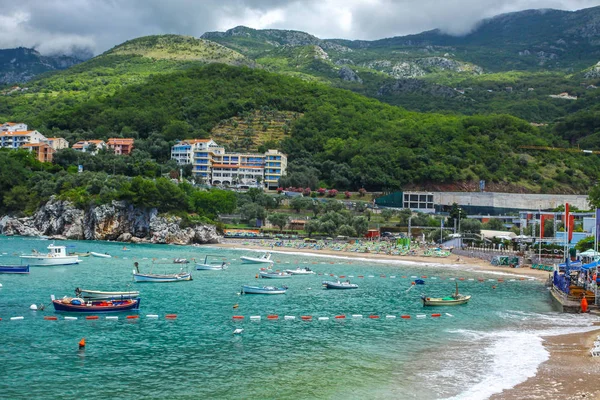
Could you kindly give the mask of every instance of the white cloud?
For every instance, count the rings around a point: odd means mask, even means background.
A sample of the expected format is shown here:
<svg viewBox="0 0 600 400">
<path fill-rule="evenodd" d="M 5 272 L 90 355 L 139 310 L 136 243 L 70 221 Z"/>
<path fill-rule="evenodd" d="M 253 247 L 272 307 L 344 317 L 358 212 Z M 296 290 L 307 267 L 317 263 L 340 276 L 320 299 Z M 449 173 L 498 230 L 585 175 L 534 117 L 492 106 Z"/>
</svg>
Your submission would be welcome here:
<svg viewBox="0 0 600 400">
<path fill-rule="evenodd" d="M 244 25 L 258 29 L 268 28 L 301 30 L 322 38 L 373 39 L 417 33 L 437 28 L 452 34 L 463 34 L 469 31 L 482 19 L 502 13 L 538 8 L 573 10 L 600 5 L 600 0 L 303 0 L 168 0 L 0 0 L 0 49 L 19 46 L 36 47 L 43 52 L 68 52 L 72 49 L 85 47 L 96 53 L 104 51 L 127 40 L 150 34 L 174 33 L 199 36 L 207 31 L 228 29 L 238 25 Z"/>
</svg>

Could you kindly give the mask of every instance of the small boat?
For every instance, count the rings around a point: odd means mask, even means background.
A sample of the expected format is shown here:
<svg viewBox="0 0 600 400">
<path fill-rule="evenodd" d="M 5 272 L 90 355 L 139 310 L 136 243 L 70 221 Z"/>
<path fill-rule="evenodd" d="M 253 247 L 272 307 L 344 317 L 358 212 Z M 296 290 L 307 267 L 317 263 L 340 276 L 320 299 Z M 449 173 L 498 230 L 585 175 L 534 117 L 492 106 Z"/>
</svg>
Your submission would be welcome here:
<svg viewBox="0 0 600 400">
<path fill-rule="evenodd" d="M 173 263 L 178 264 L 186 264 L 190 263 L 190 261 L 184 258 L 175 258 L 173 261 Z"/>
<path fill-rule="evenodd" d="M 465 304 L 471 299 L 471 295 L 465 295 L 459 294 L 458 289 L 458 285 L 456 282 L 456 289 L 455 293 L 449 296 L 441 298 L 437 298 L 427 297 L 423 294 L 421 297 L 424 306 L 449 306 Z"/>
<path fill-rule="evenodd" d="M 184 272 L 182 269 L 180 272 L 171 274 L 157 274 L 151 273 L 143 274 L 139 272 L 139 266 L 137 262 L 134 263 L 136 269 L 133 270 L 133 280 L 136 282 L 170 282 L 189 281 L 193 280 L 190 272 Z"/>
<path fill-rule="evenodd" d="M 0 273 L 11 274 L 29 274 L 30 270 L 29 265 L 0 265 Z"/>
<path fill-rule="evenodd" d="M 206 255 L 205 258 L 204 263 L 199 263 L 195 264 L 196 271 L 197 270 L 222 270 L 227 269 L 227 263 L 224 261 L 220 261 L 220 260 L 216 262 L 214 261 L 210 262 L 209 257 L 219 257 L 221 256 L 211 255 Z"/>
<path fill-rule="evenodd" d="M 133 299 L 113 300 L 87 300 L 80 298 L 65 297 L 59 300 L 55 299 L 54 294 L 51 297 L 55 311 L 60 312 L 100 313 L 139 310 L 140 298 Z"/>
<path fill-rule="evenodd" d="M 290 278 L 292 275 L 286 272 L 266 271 L 260 271 L 259 273 L 259 277 L 261 278 L 274 279 L 283 279 Z"/>
<path fill-rule="evenodd" d="M 103 253 L 91 252 L 90 253 L 91 255 L 95 257 L 106 258 L 112 258 L 112 256 L 107 253 L 101 254 Z"/>
<path fill-rule="evenodd" d="M 350 283 L 350 281 L 341 282 L 339 281 L 333 282 L 335 281 L 323 281 L 322 284 L 325 288 L 330 289 L 357 289 L 359 285 Z"/>
<path fill-rule="evenodd" d="M 274 262 L 270 259 L 271 257 L 271 253 L 264 253 L 259 257 L 240 256 L 240 261 L 241 259 L 243 263 L 267 263 L 271 264 Z"/>
<path fill-rule="evenodd" d="M 292 275 L 313 275 L 316 273 L 309 268 L 297 268 L 295 269 L 288 269 L 284 271 Z"/>
<path fill-rule="evenodd" d="M 285 294 L 288 288 L 289 287 L 283 286 L 278 288 L 273 286 L 257 286 L 243 285 L 241 292 L 243 294 L 265 294 L 270 295 L 281 294 Z"/>
<path fill-rule="evenodd" d="M 49 253 L 45 254 L 40 253 L 35 250 L 29 255 L 21 255 L 20 258 L 26 260 L 28 265 L 35 266 L 44 266 L 67 265 L 76 264 L 80 262 L 80 261 L 77 255 L 67 255 L 66 246 L 56 246 L 52 244 L 48 246 Z"/>
<path fill-rule="evenodd" d="M 139 297 L 139 291 L 105 291 L 89 290 L 77 288 L 76 287 L 75 292 L 77 298 L 81 297 L 85 300 L 113 300 L 134 299 Z"/>
<path fill-rule="evenodd" d="M 426 282 L 422 279 L 415 279 L 414 283 L 417 285 L 424 285 L 425 283 Z"/>
</svg>

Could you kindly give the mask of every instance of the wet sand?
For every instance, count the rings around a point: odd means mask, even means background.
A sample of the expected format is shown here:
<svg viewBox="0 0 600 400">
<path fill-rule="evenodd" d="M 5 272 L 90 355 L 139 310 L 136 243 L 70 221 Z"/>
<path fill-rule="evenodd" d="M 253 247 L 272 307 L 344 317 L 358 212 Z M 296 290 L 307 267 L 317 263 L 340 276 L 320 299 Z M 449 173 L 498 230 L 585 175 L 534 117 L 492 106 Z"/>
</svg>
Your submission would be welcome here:
<svg viewBox="0 0 600 400">
<path fill-rule="evenodd" d="M 549 337 L 545 338 L 544 346 L 550 353 L 550 358 L 539 366 L 536 375 L 525 382 L 491 397 L 490 400 L 560 400 L 583 399 L 600 399 L 600 357 L 592 357 L 589 352 L 600 331 L 600 329 L 590 332 Z"/>
</svg>

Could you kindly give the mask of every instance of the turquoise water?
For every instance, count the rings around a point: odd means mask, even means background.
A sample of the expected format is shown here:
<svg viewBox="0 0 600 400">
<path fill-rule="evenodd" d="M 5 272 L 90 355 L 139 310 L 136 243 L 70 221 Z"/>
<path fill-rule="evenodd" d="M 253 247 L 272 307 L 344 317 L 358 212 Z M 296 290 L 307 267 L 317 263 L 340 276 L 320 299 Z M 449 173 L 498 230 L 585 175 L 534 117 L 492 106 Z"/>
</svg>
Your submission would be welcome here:
<svg viewBox="0 0 600 400">
<path fill-rule="evenodd" d="M 540 334 L 559 325 L 572 326 L 574 321 L 552 311 L 547 290 L 540 281 L 520 280 L 497 282 L 497 276 L 440 267 L 380 263 L 289 254 L 273 254 L 278 269 L 308 266 L 324 276 L 299 276 L 286 280 L 256 280 L 259 265 L 240 264 L 239 257 L 251 252 L 216 248 L 126 244 L 130 251 L 122 251 L 123 243 L 63 242 L 77 252 L 94 251 L 114 255 L 112 259 L 86 257 L 78 266 L 32 267 L 29 276 L 0 275 L 0 333 L 2 337 L 0 359 L 4 369 L 0 381 L 0 397 L 45 399 L 83 396 L 87 399 L 124 398 L 130 399 L 265 398 L 408 398 L 423 399 L 446 398 L 484 398 L 490 395 L 486 380 L 503 378 L 489 375 L 497 368 L 509 383 L 521 363 L 524 369 L 535 369 L 545 354 L 538 344 Z M 100 290 L 140 290 L 142 301 L 138 320 L 127 320 L 121 313 L 118 320 L 71 320 L 45 321 L 42 317 L 55 314 L 51 306 L 36 312 L 28 310 L 31 304 L 49 303 L 50 294 L 72 296 L 76 287 Z M 226 271 L 195 271 L 193 282 L 163 283 L 132 283 L 133 261 L 140 261 L 140 271 L 149 271 L 153 258 L 164 263 L 176 258 L 203 260 L 205 254 L 217 254 L 231 263 Z M 20 263 L 17 254 L 44 251 L 50 241 L 0 236 L 0 264 Z M 467 306 L 424 309 L 419 298 L 422 291 L 433 297 L 453 293 L 455 282 L 447 279 L 462 277 L 460 292 L 474 296 Z M 241 284 L 286 284 L 290 291 L 284 296 L 239 295 Z M 350 279 L 361 287 L 348 291 L 324 291 L 319 284 L 331 274 L 356 276 Z M 163 264 L 153 266 L 155 272 L 176 272 L 181 265 Z M 529 347 L 512 346 L 496 355 L 494 349 L 515 339 Z M 426 285 L 411 288 L 411 276 L 427 275 Z M 78 351 L 78 341 L 85 336 L 87 345 L 84 351 Z M 281 320 L 267 321 L 267 314 L 278 314 Z M 313 322 L 300 321 L 301 315 L 313 315 Z M 177 313 L 177 320 L 164 319 L 167 313 Z M 246 316 L 242 322 L 232 320 L 233 314 Z M 349 316 L 343 321 L 332 319 L 340 313 Z M 296 316 L 296 321 L 283 321 L 283 315 Z M 243 335 L 232 335 L 235 328 L 244 328 Z M 249 316 L 263 316 L 260 322 L 249 321 Z M 147 319 L 146 314 L 159 314 L 159 319 Z M 364 319 L 351 319 L 350 314 L 362 314 Z M 442 318 L 430 318 L 435 311 L 442 313 Z M 587 320 L 576 324 L 587 327 L 593 321 Z M 368 315 L 381 315 L 379 320 L 368 319 Z M 408 321 L 400 318 L 402 314 L 412 315 Z M 417 314 L 428 314 L 423 320 L 415 318 Z M 328 321 L 317 321 L 319 316 L 332 318 Z M 23 320 L 9 320 L 15 316 L 24 316 Z M 385 320 L 386 314 L 399 317 Z"/>
</svg>

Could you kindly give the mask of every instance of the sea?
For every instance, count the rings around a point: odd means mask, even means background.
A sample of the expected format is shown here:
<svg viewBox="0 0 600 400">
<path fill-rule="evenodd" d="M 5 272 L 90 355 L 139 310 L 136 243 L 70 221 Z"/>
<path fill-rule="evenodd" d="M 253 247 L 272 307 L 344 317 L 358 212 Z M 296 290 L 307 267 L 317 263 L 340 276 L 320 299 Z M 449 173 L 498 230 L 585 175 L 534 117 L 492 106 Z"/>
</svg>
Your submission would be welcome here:
<svg viewBox="0 0 600 400">
<path fill-rule="evenodd" d="M 549 358 L 541 337 L 591 330 L 597 316 L 560 314 L 553 309 L 548 291 L 542 281 L 514 275 L 460 270 L 465 268 L 444 265 L 378 261 L 297 253 L 273 253 L 274 269 L 309 267 L 319 274 L 282 280 L 256 279 L 261 265 L 241 263 L 240 256 L 259 254 L 249 250 L 224 248 L 83 241 L 60 241 L 70 251 L 108 253 L 112 258 L 83 257 L 77 266 L 32 267 L 29 275 L 0 275 L 0 399 L 54 399 L 59 398 L 120 399 L 484 399 L 533 377 L 541 363 Z M 75 288 L 112 291 L 137 290 L 141 293 L 140 311 L 112 314 L 119 318 L 88 320 L 82 315 L 54 313 L 49 297 L 73 296 Z M 172 263 L 175 257 L 203 262 L 206 255 L 229 262 L 228 269 L 220 271 L 193 271 L 193 281 L 170 283 L 133 283 L 132 278 L 133 263 L 138 261 L 141 272 L 170 273 L 195 266 Z M 19 255 L 45 251 L 51 241 L 32 238 L 0 236 L 0 264 L 20 264 Z M 453 293 L 457 282 L 461 293 L 473 296 L 467 305 L 451 307 L 424 307 L 419 296 L 442 297 Z M 286 295 L 240 295 L 243 284 L 289 286 Z M 357 290 L 327 290 L 322 287 L 322 280 L 348 280 L 359 285 Z M 412 285 L 416 278 L 425 280 L 425 285 Z M 30 305 L 45 305 L 45 309 L 31 310 Z M 85 349 L 78 349 L 81 338 L 86 340 Z M 45 320 L 44 316 L 58 316 L 57 320 Z M 128 319 L 126 315 L 139 315 L 138 319 Z M 76 316 L 77 320 L 66 320 L 64 316 Z"/>
</svg>

